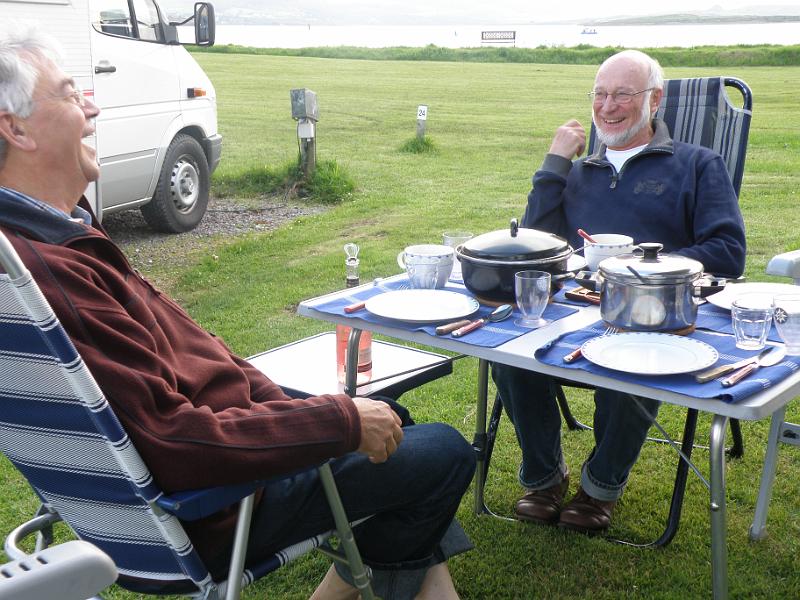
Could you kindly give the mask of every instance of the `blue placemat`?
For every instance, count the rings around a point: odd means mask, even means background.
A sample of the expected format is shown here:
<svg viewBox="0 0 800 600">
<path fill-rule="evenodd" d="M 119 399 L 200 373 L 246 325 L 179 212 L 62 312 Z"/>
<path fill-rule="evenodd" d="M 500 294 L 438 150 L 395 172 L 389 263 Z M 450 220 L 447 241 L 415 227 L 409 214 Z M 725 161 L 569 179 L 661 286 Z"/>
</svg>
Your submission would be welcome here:
<svg viewBox="0 0 800 600">
<path fill-rule="evenodd" d="M 697 328 L 733 335 L 730 310 L 719 307 L 710 303 L 705 303 L 698 308 L 698 315 L 696 323 Z M 768 334 L 768 340 L 778 342 L 782 341 L 773 323 Z"/>
<path fill-rule="evenodd" d="M 696 383 L 693 373 L 659 376 L 635 375 L 605 368 L 594 364 L 582 357 L 570 364 L 563 362 L 563 357 L 580 346 L 589 339 L 602 334 L 607 327 L 599 320 L 594 324 L 578 331 L 566 334 L 553 342 L 536 350 L 535 355 L 540 362 L 549 365 L 581 370 L 599 375 L 610 376 L 622 381 L 633 383 L 699 398 L 718 399 L 727 402 L 737 402 L 769 387 L 782 380 L 800 368 L 800 356 L 787 356 L 779 364 L 769 367 L 762 367 L 756 372 L 730 388 L 723 387 L 720 379 L 702 384 Z M 688 336 L 707 343 L 718 351 L 720 358 L 716 364 L 720 365 L 730 363 L 757 354 L 757 352 L 741 350 L 736 347 L 732 336 L 696 331 Z"/>
<path fill-rule="evenodd" d="M 403 278 L 392 281 L 379 282 L 370 287 L 354 288 L 353 293 L 312 306 L 316 310 L 324 313 L 350 317 L 355 321 L 359 320 L 373 323 L 386 324 L 408 331 L 423 331 L 435 337 L 453 337 L 449 334 L 444 336 L 436 336 L 435 328 L 442 323 L 420 324 L 391 320 L 376 316 L 364 310 L 349 314 L 344 313 L 345 307 L 358 302 L 367 300 L 381 293 L 409 288 L 408 279 Z M 484 347 L 496 347 L 530 331 L 515 324 L 514 321 L 522 317 L 516 307 L 511 317 L 498 323 L 490 323 L 458 339 L 469 344 Z M 558 320 L 576 312 L 575 308 L 550 303 L 542 316 L 549 321 Z M 471 297 L 474 297 L 463 285 L 449 282 L 444 289 Z M 469 317 L 473 320 L 487 316 L 495 307 L 481 306 L 477 312 Z M 353 326 L 358 327 L 356 322 Z"/>
</svg>

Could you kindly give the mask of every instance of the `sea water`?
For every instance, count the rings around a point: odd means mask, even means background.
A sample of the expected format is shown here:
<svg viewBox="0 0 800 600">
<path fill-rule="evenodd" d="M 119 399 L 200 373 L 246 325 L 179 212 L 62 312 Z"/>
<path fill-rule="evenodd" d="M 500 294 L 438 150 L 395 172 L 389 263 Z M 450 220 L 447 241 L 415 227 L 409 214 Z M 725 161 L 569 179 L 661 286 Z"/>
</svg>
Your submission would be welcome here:
<svg viewBox="0 0 800 600">
<path fill-rule="evenodd" d="M 516 31 L 514 46 L 527 48 L 561 46 L 570 47 L 582 44 L 633 48 L 674 46 L 679 47 L 693 47 L 707 45 L 748 45 L 763 44 L 786 45 L 800 44 L 800 23 L 772 23 L 768 24 L 725 24 L 622 26 L 596 26 L 591 29 L 597 33 L 585 33 L 582 25 L 546 25 L 508 24 L 471 26 L 415 26 L 361 25 L 339 26 L 310 25 L 306 26 L 217 25 L 216 43 L 260 47 L 293 48 L 328 46 L 391 47 L 396 46 L 421 47 L 431 44 L 448 48 L 481 47 L 481 31 L 499 30 Z M 509 46 L 495 43 L 490 46 Z"/>
</svg>

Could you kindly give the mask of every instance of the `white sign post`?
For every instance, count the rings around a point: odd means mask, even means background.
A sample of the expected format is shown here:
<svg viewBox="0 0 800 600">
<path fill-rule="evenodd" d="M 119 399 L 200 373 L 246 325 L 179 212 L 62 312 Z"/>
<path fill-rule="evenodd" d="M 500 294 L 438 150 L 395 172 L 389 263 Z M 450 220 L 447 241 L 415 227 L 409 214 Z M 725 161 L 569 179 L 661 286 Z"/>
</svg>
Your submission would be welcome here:
<svg viewBox="0 0 800 600">
<path fill-rule="evenodd" d="M 425 129 L 428 109 L 427 105 L 419 105 L 417 109 L 417 136 L 421 141 L 425 136 Z"/>
</svg>

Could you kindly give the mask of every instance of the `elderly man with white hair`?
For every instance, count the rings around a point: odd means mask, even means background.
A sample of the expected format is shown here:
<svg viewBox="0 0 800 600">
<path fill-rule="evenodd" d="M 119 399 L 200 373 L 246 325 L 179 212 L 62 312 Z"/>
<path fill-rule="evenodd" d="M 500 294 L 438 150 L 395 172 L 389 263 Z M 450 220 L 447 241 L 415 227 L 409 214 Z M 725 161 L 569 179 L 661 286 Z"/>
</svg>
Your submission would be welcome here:
<svg viewBox="0 0 800 600">
<path fill-rule="evenodd" d="M 568 239 L 575 248 L 584 244 L 576 229 L 599 233 L 615 233 L 629 235 L 637 242 L 660 242 L 666 251 L 699 260 L 708 272 L 732 278 L 742 274 L 745 261 L 745 231 L 734 190 L 722 158 L 711 150 L 673 140 L 665 123 L 654 117 L 663 93 L 664 75 L 658 62 L 642 52 L 627 50 L 611 56 L 598 69 L 590 96 L 599 146 L 592 155 L 579 159 L 586 146 L 586 131 L 576 119 L 559 127 L 541 167 L 535 174 L 522 224 L 526 227 L 547 231 Z M 501 399 L 513 423 L 523 454 L 518 478 L 526 491 L 514 508 L 519 520 L 549 524 L 586 533 L 599 533 L 608 528 L 612 514 L 658 410 L 659 402 L 639 397 L 637 404 L 625 393 L 596 389 L 594 423 L 595 447 L 583 465 L 577 495 L 562 507 L 569 484 L 569 471 L 563 458 L 560 440 L 560 416 L 550 378 L 526 370 L 495 364 L 491 370 Z"/>
<path fill-rule="evenodd" d="M 261 480 L 330 461 L 345 509 L 352 520 L 373 516 L 352 529 L 365 563 L 371 568 L 374 592 L 387 600 L 458 599 L 446 560 L 473 547 L 453 517 L 476 468 L 473 449 L 458 431 L 442 423 L 413 424 L 393 402 L 334 393 L 295 399 L 192 320 L 180 307 L 136 273 L 119 248 L 108 238 L 81 195 L 100 175 L 93 148 L 85 142 L 100 111 L 58 64 L 58 53 L 51 40 L 38 31 L 13 24 L 0 34 L 0 228 L 20 255 L 111 404 L 160 487 L 168 492 Z M 266 483 L 256 501 L 247 558 L 262 559 L 285 547 L 335 526 L 315 469 Z M 216 579 L 227 571 L 235 518 L 225 511 L 185 525 L 190 539 Z M 348 568 L 338 563 L 330 568 L 311 598 L 353 600 L 360 596 Z"/>
</svg>

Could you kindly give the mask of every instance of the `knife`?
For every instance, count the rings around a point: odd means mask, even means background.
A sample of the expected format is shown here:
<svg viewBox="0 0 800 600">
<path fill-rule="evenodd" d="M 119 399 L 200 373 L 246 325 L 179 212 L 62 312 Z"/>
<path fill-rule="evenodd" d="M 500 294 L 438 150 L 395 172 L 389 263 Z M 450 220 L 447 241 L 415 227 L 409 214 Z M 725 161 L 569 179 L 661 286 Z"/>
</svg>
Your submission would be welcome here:
<svg viewBox="0 0 800 600">
<path fill-rule="evenodd" d="M 464 326 L 469 324 L 471 321 L 468 319 L 464 319 L 436 327 L 435 331 L 436 335 L 445 335 L 454 331 Z"/>
<path fill-rule="evenodd" d="M 757 360 L 756 362 L 746 365 L 723 380 L 721 384 L 725 387 L 729 387 L 737 383 L 757 370 L 761 367 L 765 367 L 772 366 L 780 362 L 784 357 L 786 353 L 785 347 L 773 347 L 774 349 Z"/>
<path fill-rule="evenodd" d="M 775 346 L 768 346 L 760 352 L 757 356 L 753 356 L 731 363 L 715 367 L 701 372 L 695 375 L 695 378 L 698 383 L 705 383 L 759 360 L 765 357 Z"/>
</svg>

